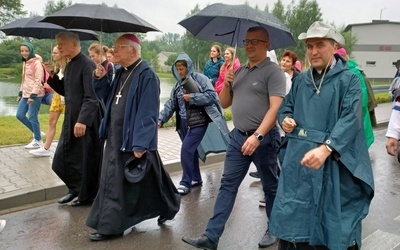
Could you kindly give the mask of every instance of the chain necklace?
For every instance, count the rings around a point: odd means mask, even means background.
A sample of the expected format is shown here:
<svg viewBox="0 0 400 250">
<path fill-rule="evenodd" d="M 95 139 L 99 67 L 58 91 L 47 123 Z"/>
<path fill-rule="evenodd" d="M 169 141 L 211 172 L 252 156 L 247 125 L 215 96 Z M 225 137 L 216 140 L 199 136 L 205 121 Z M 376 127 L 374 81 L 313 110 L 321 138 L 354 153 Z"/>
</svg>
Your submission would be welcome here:
<svg viewBox="0 0 400 250">
<path fill-rule="evenodd" d="M 318 89 L 315 83 L 312 71 L 311 69 L 310 71 L 312 82 L 315 88 L 317 96 L 318 94 L 318 97 L 321 91 L 322 84 L 327 71 L 327 69 L 330 65 L 330 60 L 331 62 L 332 57 L 331 57 L 328 63 L 325 68 L 324 72 L 320 81 L 319 84 Z"/>
<path fill-rule="evenodd" d="M 137 64 L 131 71 L 128 75 L 125 80 L 121 86 L 117 95 L 115 96 L 117 99 L 115 104 L 117 105 L 119 101 L 119 100 L 122 96 L 121 92 L 123 89 L 126 83 L 133 72 L 141 63 L 142 61 L 141 59 Z"/>
</svg>

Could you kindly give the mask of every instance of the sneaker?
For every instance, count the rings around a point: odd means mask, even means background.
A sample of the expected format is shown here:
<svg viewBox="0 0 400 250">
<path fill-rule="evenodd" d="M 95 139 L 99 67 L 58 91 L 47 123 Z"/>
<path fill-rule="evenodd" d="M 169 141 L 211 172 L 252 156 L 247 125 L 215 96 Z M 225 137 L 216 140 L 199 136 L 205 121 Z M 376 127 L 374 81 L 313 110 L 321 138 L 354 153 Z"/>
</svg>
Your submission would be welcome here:
<svg viewBox="0 0 400 250">
<path fill-rule="evenodd" d="M 184 195 L 188 194 L 191 190 L 189 189 L 191 188 L 181 185 L 177 188 L 178 193 L 183 196 Z"/>
<path fill-rule="evenodd" d="M 203 182 L 204 181 L 192 181 L 191 184 L 192 189 L 193 187 L 202 186 Z"/>
<path fill-rule="evenodd" d="M 6 225 L 6 220 L 0 220 L 0 234 L 2 232 Z"/>
<path fill-rule="evenodd" d="M 25 146 L 25 149 L 34 149 L 38 148 L 43 147 L 43 141 L 41 140 L 39 141 L 35 139 L 33 139 L 29 144 Z"/>
<path fill-rule="evenodd" d="M 266 203 L 265 198 L 259 201 L 259 207 L 266 207 Z"/>
<path fill-rule="evenodd" d="M 46 150 L 44 147 L 40 147 L 40 148 L 32 150 L 29 151 L 30 154 L 37 156 L 50 156 L 51 154 L 50 150 Z"/>
<path fill-rule="evenodd" d="M 277 238 L 276 237 L 271 235 L 268 230 L 267 230 L 263 237 L 259 243 L 259 248 L 265 248 L 270 246 L 274 244 L 277 240 Z"/>
</svg>

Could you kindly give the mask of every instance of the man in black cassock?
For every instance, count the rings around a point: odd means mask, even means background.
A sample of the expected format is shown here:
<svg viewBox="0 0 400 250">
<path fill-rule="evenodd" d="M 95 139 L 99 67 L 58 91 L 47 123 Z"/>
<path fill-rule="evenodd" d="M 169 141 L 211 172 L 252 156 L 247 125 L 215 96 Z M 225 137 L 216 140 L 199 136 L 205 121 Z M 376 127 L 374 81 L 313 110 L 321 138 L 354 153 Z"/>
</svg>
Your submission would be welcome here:
<svg viewBox="0 0 400 250">
<path fill-rule="evenodd" d="M 95 64 L 81 52 L 79 37 L 75 34 L 71 32 L 60 32 L 56 37 L 58 48 L 62 56 L 71 59 L 65 69 L 63 78 L 59 79 L 53 67 L 50 63 L 45 63 L 46 70 L 51 74 L 48 83 L 56 92 L 65 97 L 65 101 L 66 107 L 62 131 L 54 156 L 52 166 L 53 170 L 67 186 L 69 190 L 66 196 L 62 197 L 58 202 L 61 204 L 71 202 L 75 197 L 79 198 L 70 204 L 76 206 L 91 204 L 98 190 L 99 170 L 103 143 L 99 138 L 99 126 L 101 119 L 101 113 L 99 103 L 92 84 L 92 73 L 95 68 Z"/>
<path fill-rule="evenodd" d="M 110 83 L 105 75 L 105 69 L 99 64 L 93 73 L 95 78 L 94 83 L 95 90 L 98 96 L 106 105 L 105 113 L 100 128 L 100 137 L 107 140 L 103 157 L 99 191 L 96 197 L 86 222 L 88 226 L 98 230 L 88 235 L 92 241 L 98 241 L 120 236 L 128 229 L 141 221 L 159 216 L 158 223 L 163 223 L 174 218 L 180 207 L 180 197 L 170 177 L 164 168 L 157 150 L 158 138 L 158 130 L 157 126 L 160 102 L 159 96 L 160 92 L 160 83 L 158 77 L 147 61 L 140 59 L 140 43 L 137 37 L 131 34 L 126 34 L 121 36 L 115 41 L 114 50 L 115 61 L 120 64 L 121 68 L 117 70 L 115 79 Z M 124 171 L 127 161 L 134 158 L 144 163 L 145 170 L 142 179 L 133 183 Z M 132 170 L 135 172 L 135 165 Z"/>
</svg>

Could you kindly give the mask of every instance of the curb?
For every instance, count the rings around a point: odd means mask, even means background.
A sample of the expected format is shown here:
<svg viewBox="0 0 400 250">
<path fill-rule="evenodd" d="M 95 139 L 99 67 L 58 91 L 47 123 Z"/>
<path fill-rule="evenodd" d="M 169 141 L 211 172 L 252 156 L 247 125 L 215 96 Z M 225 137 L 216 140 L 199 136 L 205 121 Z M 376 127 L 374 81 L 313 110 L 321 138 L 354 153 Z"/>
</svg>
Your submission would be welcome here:
<svg viewBox="0 0 400 250">
<path fill-rule="evenodd" d="M 0 195 L 0 215 L 28 209 L 35 207 L 34 203 L 39 203 L 54 200 L 59 198 L 65 195 L 68 190 L 64 183 L 60 180 L 58 182 L 46 185 L 42 185 L 26 188 L 11 192 L 6 193 Z M 182 172 L 181 165 L 179 160 L 172 160 L 164 162 L 164 167 L 170 175 L 176 175 Z M 219 154 L 212 154 L 208 155 L 206 163 L 200 162 L 200 167 L 203 168 L 214 164 L 223 162 L 225 157 L 225 153 L 221 153 Z"/>
</svg>

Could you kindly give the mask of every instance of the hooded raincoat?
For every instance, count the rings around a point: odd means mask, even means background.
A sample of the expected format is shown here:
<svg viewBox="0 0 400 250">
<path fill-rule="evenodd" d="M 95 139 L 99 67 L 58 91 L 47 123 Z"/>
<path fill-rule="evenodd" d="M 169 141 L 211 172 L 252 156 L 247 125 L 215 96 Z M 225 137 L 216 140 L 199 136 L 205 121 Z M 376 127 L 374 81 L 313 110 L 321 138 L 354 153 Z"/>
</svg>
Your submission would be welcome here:
<svg viewBox="0 0 400 250">
<path fill-rule="evenodd" d="M 310 75 L 311 69 L 300 74 L 295 80 L 290 92 L 285 98 L 279 110 L 279 124 L 286 117 L 291 117 L 296 121 L 297 125 L 293 132 L 286 134 L 288 141 L 286 152 L 283 162 L 276 196 L 269 226 L 272 235 L 290 242 L 307 242 L 311 245 L 324 245 L 333 250 L 344 249 L 355 244 L 361 247 L 361 221 L 368 214 L 370 203 L 374 194 L 373 175 L 365 138 L 362 121 L 360 84 L 356 76 L 349 71 L 346 62 L 341 58 L 337 56 L 335 66 L 328 71 L 322 84 L 321 93 L 317 95 Z M 319 146 L 325 142 L 334 150 L 331 156 L 327 158 L 323 165 L 317 170 L 301 165 L 300 161 L 306 152 Z"/>
<path fill-rule="evenodd" d="M 197 84 L 199 89 L 199 93 L 190 93 L 190 105 L 202 106 L 212 121 L 208 127 L 206 133 L 197 149 L 199 154 L 199 158 L 205 163 L 207 153 L 218 153 L 225 152 L 226 150 L 229 139 L 229 130 L 225 120 L 223 111 L 220 105 L 219 100 L 212 85 L 210 84 L 208 79 L 201 74 L 194 72 L 192 61 L 187 54 L 183 53 L 178 56 L 175 62 L 179 60 L 185 60 L 187 63 L 187 76 L 191 76 Z M 177 94 L 181 86 L 182 80 L 176 70 L 176 67 L 172 66 L 172 73 L 177 81 L 171 92 L 170 98 L 164 105 L 163 109 L 159 115 L 159 121 L 162 125 L 169 120 L 175 112 L 176 116 L 176 129 L 181 135 L 180 126 L 179 105 L 177 101 Z"/>
<path fill-rule="evenodd" d="M 45 93 L 44 86 L 42 82 L 44 77 L 44 72 L 41 63 L 43 59 L 39 56 L 35 55 L 34 48 L 32 44 L 28 42 L 25 42 L 20 45 L 25 46 L 29 48 L 29 54 L 27 59 L 23 58 L 22 79 L 22 83 L 21 83 L 19 96 L 24 98 L 28 98 L 43 97 Z"/>
</svg>

